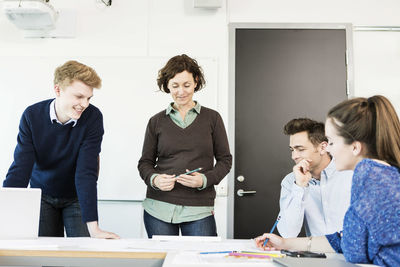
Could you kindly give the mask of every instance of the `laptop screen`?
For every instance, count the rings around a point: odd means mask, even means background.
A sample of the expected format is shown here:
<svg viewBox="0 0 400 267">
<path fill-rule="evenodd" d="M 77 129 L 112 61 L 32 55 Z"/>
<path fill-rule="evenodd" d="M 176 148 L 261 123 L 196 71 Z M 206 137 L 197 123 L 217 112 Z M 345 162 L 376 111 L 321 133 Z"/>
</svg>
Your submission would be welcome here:
<svg viewBox="0 0 400 267">
<path fill-rule="evenodd" d="M 0 239 L 30 239 L 38 237 L 39 224 L 41 197 L 41 189 L 31 188 L 0 188 Z"/>
</svg>

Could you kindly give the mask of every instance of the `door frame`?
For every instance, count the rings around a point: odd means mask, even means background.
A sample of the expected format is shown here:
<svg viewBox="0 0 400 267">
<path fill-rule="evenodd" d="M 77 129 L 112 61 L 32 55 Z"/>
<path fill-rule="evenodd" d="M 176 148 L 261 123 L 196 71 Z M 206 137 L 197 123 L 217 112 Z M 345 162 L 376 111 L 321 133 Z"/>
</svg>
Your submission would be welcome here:
<svg viewBox="0 0 400 267">
<path fill-rule="evenodd" d="M 347 79 L 347 94 L 349 98 L 354 97 L 354 75 L 353 52 L 353 27 L 351 23 L 229 23 L 228 26 L 229 31 L 228 74 L 228 136 L 231 152 L 233 156 L 232 170 L 228 177 L 228 187 L 227 210 L 227 238 L 234 238 L 234 207 L 235 181 L 236 177 L 235 170 L 235 163 L 236 159 L 235 154 L 235 73 L 235 56 L 236 50 L 235 46 L 236 40 L 236 30 L 239 29 L 344 29 L 346 34 L 346 49 Z"/>
</svg>

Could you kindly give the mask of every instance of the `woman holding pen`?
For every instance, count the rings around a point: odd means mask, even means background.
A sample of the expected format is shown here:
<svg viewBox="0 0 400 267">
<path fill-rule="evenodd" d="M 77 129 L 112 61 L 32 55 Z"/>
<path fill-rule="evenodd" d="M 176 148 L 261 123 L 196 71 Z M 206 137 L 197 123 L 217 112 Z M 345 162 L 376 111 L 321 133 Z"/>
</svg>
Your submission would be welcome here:
<svg viewBox="0 0 400 267">
<path fill-rule="evenodd" d="M 357 98 L 345 101 L 335 106 L 329 111 L 325 129 L 329 142 L 328 151 L 336 158 L 336 167 L 340 170 L 354 170 L 351 193 L 351 201 L 350 206 L 344 218 L 343 231 L 322 237 L 294 238 L 285 239 L 273 234 L 266 234 L 256 238 L 256 245 L 262 248 L 265 239 L 269 239 L 267 246 L 278 249 L 301 250 L 343 253 L 347 261 L 358 263 L 370 263 L 386 266 L 400 266 L 400 123 L 397 115 L 389 100 L 382 96 L 375 96 L 368 98 Z"/>
<path fill-rule="evenodd" d="M 214 202 L 216 194 L 214 187 L 226 176 L 232 166 L 232 157 L 230 152 L 225 129 L 222 119 L 218 112 L 200 105 L 201 104 L 193 100 L 194 93 L 202 89 L 205 84 L 202 70 L 195 60 L 183 54 L 171 58 L 159 72 L 157 82 L 159 89 L 163 92 L 171 94 L 173 101 L 163 110 L 150 118 L 146 130 L 142 153 L 138 166 L 140 174 L 147 186 L 146 198 L 143 203 L 145 227 L 149 238 L 155 235 L 179 235 L 179 229 L 183 235 L 212 236 L 217 235 L 214 213 Z M 217 162 L 214 166 L 214 157 Z"/>
</svg>

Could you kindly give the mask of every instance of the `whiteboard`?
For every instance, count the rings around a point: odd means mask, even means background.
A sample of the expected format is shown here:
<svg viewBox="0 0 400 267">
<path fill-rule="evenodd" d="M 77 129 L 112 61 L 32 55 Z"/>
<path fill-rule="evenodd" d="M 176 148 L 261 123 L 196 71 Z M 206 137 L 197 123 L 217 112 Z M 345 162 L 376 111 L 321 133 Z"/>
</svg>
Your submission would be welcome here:
<svg viewBox="0 0 400 267">
<path fill-rule="evenodd" d="M 0 108 L 3 124 L 0 134 L 0 175 L 4 179 L 13 159 L 13 152 L 15 148 L 19 122 L 22 113 L 27 106 L 45 99 L 54 97 L 53 84 L 53 74 L 56 67 L 71 59 L 77 60 L 94 68 L 102 79 L 103 85 L 100 90 L 95 90 L 91 103 L 98 107 L 103 113 L 105 130 L 100 157 L 100 174 L 98 184 L 98 198 L 102 200 L 143 200 L 146 192 L 146 187 L 137 170 L 137 164 L 141 154 L 145 130 L 150 117 L 167 107 L 172 100 L 171 95 L 159 92 L 156 82 L 158 70 L 162 68 L 170 57 L 77 57 L 73 58 L 61 57 L 0 57 L 0 98 L 2 102 Z M 194 99 L 202 105 L 216 110 L 218 99 L 218 82 L 217 61 L 213 58 L 196 58 L 204 71 L 207 84 L 205 88 L 194 95 Z"/>
</svg>

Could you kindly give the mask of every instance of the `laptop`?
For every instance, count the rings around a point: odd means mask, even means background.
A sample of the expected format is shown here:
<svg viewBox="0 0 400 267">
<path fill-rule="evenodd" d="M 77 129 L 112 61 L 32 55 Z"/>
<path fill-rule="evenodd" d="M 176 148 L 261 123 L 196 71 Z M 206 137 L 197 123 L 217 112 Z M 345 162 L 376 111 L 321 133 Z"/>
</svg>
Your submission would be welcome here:
<svg viewBox="0 0 400 267">
<path fill-rule="evenodd" d="M 305 266 L 310 267 L 322 267 L 320 266 L 329 267 L 352 267 L 357 266 L 357 265 L 347 262 L 343 259 L 343 260 L 339 259 L 335 259 L 309 258 L 300 258 L 290 257 L 286 257 L 284 258 L 273 258 L 273 261 L 280 264 L 280 266 L 295 267 L 301 267 Z"/>
<path fill-rule="evenodd" d="M 0 239 L 33 239 L 38 237 L 40 212 L 41 198 L 41 189 L 31 188 L 0 188 Z"/>
</svg>

